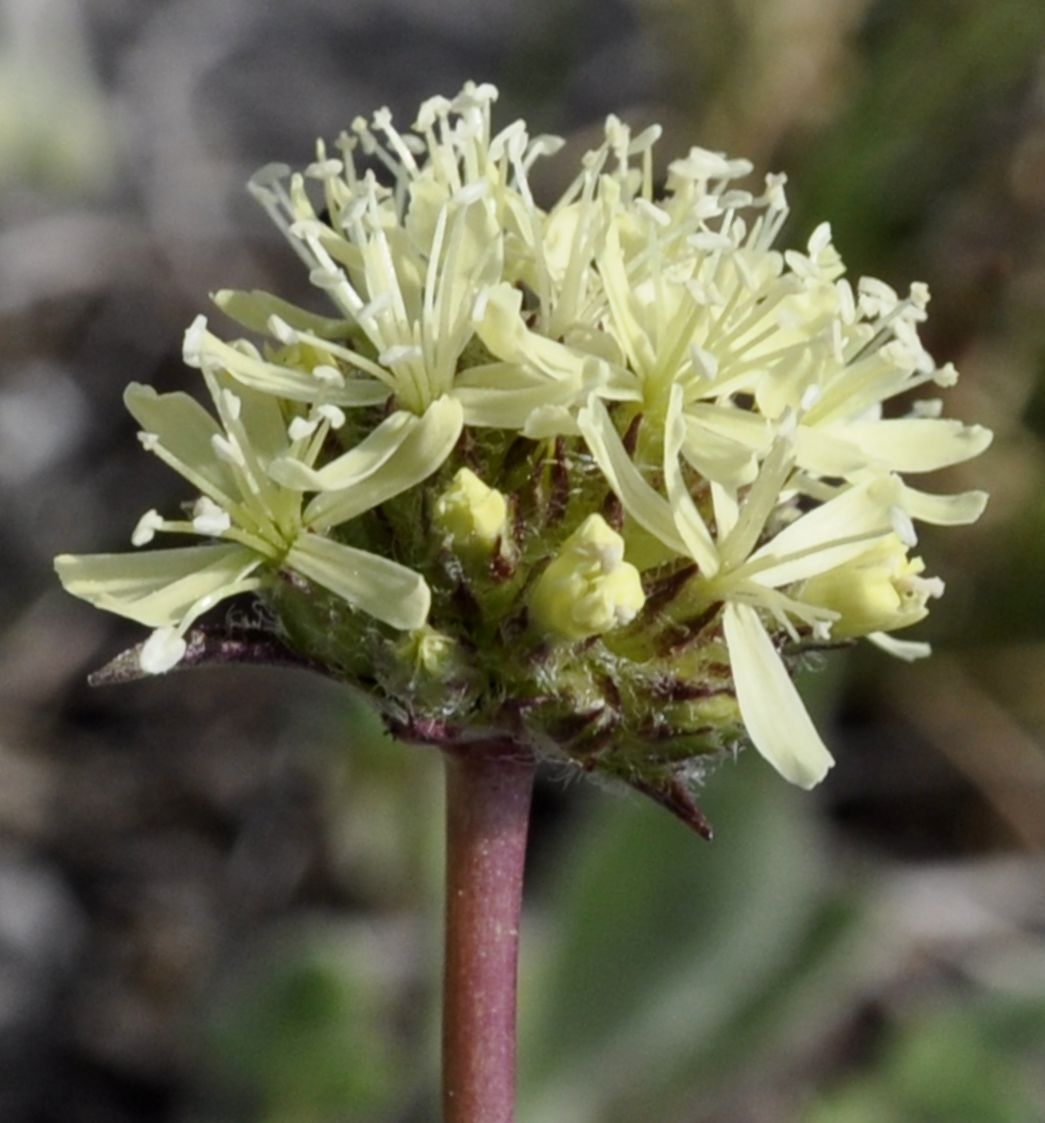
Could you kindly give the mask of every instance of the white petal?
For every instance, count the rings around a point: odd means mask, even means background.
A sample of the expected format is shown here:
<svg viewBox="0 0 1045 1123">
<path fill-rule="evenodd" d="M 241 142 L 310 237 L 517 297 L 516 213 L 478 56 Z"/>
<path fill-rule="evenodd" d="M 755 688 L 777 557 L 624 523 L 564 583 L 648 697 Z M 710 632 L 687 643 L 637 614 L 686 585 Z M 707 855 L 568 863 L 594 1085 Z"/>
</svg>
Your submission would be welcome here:
<svg viewBox="0 0 1045 1123">
<path fill-rule="evenodd" d="M 932 652 L 931 645 L 925 642 L 899 640 L 884 632 L 874 632 L 867 635 L 868 639 L 877 646 L 891 655 L 904 661 L 911 662 L 930 656 Z"/>
<path fill-rule="evenodd" d="M 96 606 L 154 628 L 181 625 L 186 615 L 207 600 L 206 607 L 257 584 L 250 576 L 262 561 L 252 551 L 237 544 L 218 545 L 161 550 L 130 554 L 62 555 L 55 559 L 55 568 L 66 591 Z"/>
<path fill-rule="evenodd" d="M 927 472 L 971 459 L 985 450 L 991 442 L 993 433 L 982 426 L 967 426 L 955 420 L 941 420 L 903 418 L 878 421 L 853 422 L 841 427 L 844 437 L 894 472 Z"/>
<path fill-rule="evenodd" d="M 793 461 L 793 442 L 782 436 L 776 441 L 764 463 L 754 484 L 749 490 L 740 509 L 739 517 L 727 536 L 720 535 L 720 551 L 723 567 L 730 568 L 739 565 L 753 549 L 773 511 L 779 504 L 781 490 L 790 473 Z"/>
<path fill-rule="evenodd" d="M 587 406 L 578 414 L 578 424 L 592 454 L 612 489 L 621 501 L 626 511 L 636 522 L 678 555 L 689 556 L 689 552 L 675 525 L 671 505 L 644 480 L 625 450 L 604 405 L 592 395 Z"/>
<path fill-rule="evenodd" d="M 298 537 L 285 559 L 286 566 L 330 590 L 353 606 L 398 629 L 411 630 L 421 627 L 427 618 L 431 599 L 429 587 L 421 575 L 399 564 L 374 554 L 347 546 L 315 534 L 306 533 Z"/>
<path fill-rule="evenodd" d="M 351 334 L 352 326 L 350 321 L 327 318 L 307 311 L 262 290 L 244 291 L 226 289 L 214 293 L 211 298 L 218 307 L 235 322 L 260 335 L 268 332 L 268 319 L 275 315 L 295 329 L 307 331 L 326 337 L 337 339 L 344 338 Z"/>
<path fill-rule="evenodd" d="M 934 495 L 904 485 L 902 492 L 902 505 L 912 518 L 935 525 L 966 525 L 976 522 L 983 512 L 988 502 L 987 492 L 972 491 L 951 495 Z"/>
<path fill-rule="evenodd" d="M 723 624 L 740 711 L 751 740 L 758 751 L 790 782 L 807 789 L 820 782 L 834 761 L 816 730 L 784 666 L 755 610 L 747 605 L 729 603 L 725 606 Z"/>
<path fill-rule="evenodd" d="M 798 427 L 796 434 L 796 462 L 801 468 L 822 476 L 847 477 L 867 467 L 869 458 L 866 452 L 846 439 L 847 429 L 843 424 L 830 429 L 804 424 Z"/>
<path fill-rule="evenodd" d="M 768 420 L 756 413 L 734 407 L 721 406 L 697 401 L 686 406 L 685 412 L 688 417 L 714 431 L 723 437 L 736 442 L 761 455 L 767 454 L 775 435 L 774 428 Z"/>
<path fill-rule="evenodd" d="M 181 392 L 160 395 L 150 386 L 132 383 L 125 389 L 124 400 L 127 409 L 143 428 L 156 438 L 149 442 L 149 448 L 202 492 L 224 506 L 231 506 L 240 492 L 235 477 L 227 465 L 216 456 L 212 442 L 214 437 L 223 437 L 224 433 L 215 420 L 198 402 Z"/>
<path fill-rule="evenodd" d="M 753 482 L 758 470 L 757 456 L 751 448 L 723 435 L 693 417 L 687 416 L 685 420 L 685 439 L 682 446 L 682 454 L 688 463 L 709 481 L 717 482 L 734 491 Z"/>
<path fill-rule="evenodd" d="M 465 424 L 516 430 L 524 428 L 534 412 L 543 407 L 569 407 L 578 397 L 582 388 L 579 373 L 560 379 L 552 379 L 511 363 L 499 363 L 471 369 L 466 372 L 467 379 L 458 377 L 454 395 L 463 405 Z"/>
<path fill-rule="evenodd" d="M 314 529 L 323 529 L 341 524 L 417 485 L 437 470 L 451 453 L 459 438 L 463 427 L 463 413 L 460 403 L 445 395 L 432 404 L 421 418 L 415 419 L 405 436 L 385 459 L 361 480 L 341 490 L 323 492 L 314 497 L 305 509 L 303 522 Z"/>
<path fill-rule="evenodd" d="M 303 462 L 289 458 L 274 461 L 269 468 L 269 475 L 283 486 L 295 489 L 316 491 L 337 490 L 356 485 L 369 476 L 388 460 L 420 423 L 420 418 L 408 411 L 399 410 L 384 420 L 358 445 L 317 470 Z"/>
<path fill-rule="evenodd" d="M 687 551 L 706 577 L 714 576 L 720 565 L 718 551 L 709 531 L 686 486 L 679 461 L 681 447 L 686 434 L 685 422 L 682 417 L 682 387 L 676 384 L 672 389 L 667 412 L 664 451 L 664 477 L 676 528 L 686 545 Z"/>
<path fill-rule="evenodd" d="M 541 405 L 531 412 L 524 424 L 522 430 L 523 435 L 534 440 L 540 440 L 563 436 L 580 436 L 580 432 L 575 414 L 565 407 L 552 405 Z"/>
<path fill-rule="evenodd" d="M 761 584 L 779 587 L 839 565 L 865 551 L 871 538 L 893 532 L 889 508 L 898 504 L 901 484 L 896 478 L 886 477 L 868 484 L 854 486 L 804 515 L 756 551 L 750 560 L 771 562 L 752 576 Z"/>
</svg>

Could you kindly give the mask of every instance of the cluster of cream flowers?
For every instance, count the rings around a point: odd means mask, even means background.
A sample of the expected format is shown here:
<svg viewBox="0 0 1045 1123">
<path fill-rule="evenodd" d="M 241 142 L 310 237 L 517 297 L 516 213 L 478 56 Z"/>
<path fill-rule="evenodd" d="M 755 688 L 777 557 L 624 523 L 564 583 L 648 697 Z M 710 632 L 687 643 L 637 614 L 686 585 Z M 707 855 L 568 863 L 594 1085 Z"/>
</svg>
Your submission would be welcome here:
<svg viewBox="0 0 1045 1123">
<path fill-rule="evenodd" d="M 271 164 L 249 186 L 286 236 L 328 305 L 323 315 L 262 292 L 219 291 L 215 305 L 261 341 L 225 343 L 200 316 L 185 335 L 184 361 L 204 376 L 219 422 L 189 397 L 132 386 L 126 394 L 144 445 L 181 474 L 200 496 L 183 520 L 147 512 L 132 537 L 141 546 L 158 530 L 207 537 L 211 544 L 139 553 L 58 558 L 58 573 L 71 593 L 156 629 L 139 655 L 145 671 L 164 672 L 184 657 L 187 629 L 216 602 L 249 591 L 268 603 L 283 639 L 373 692 L 398 729 L 421 739 L 467 739 L 468 730 L 532 736 L 649 790 L 648 772 L 733 745 L 742 731 L 785 777 L 806 787 L 818 782 L 832 762 L 790 679 L 792 653 L 865 635 L 903 659 L 928 651 L 889 634 L 922 618 L 943 587 L 912 554 L 916 521 L 955 526 L 976 520 L 986 496 L 928 494 L 902 479 L 970 459 L 988 446 L 988 431 L 942 418 L 938 397 L 889 403 L 913 390 L 953 385 L 956 371 L 935 364 L 917 337 L 929 294 L 918 284 L 904 297 L 872 278 L 851 285 L 824 223 L 800 251 L 774 248 L 787 214 L 783 175 L 750 189 L 751 164 L 698 148 L 668 166 L 662 191 L 655 177 L 656 126 L 636 134 L 614 116 L 563 195 L 547 210 L 533 200 L 531 166 L 563 145 L 557 137 L 530 137 L 522 120 L 493 132 L 494 87 L 468 84 L 455 98 L 425 101 L 410 131 L 399 131 L 386 108 L 360 119 L 300 174 Z"/>
</svg>

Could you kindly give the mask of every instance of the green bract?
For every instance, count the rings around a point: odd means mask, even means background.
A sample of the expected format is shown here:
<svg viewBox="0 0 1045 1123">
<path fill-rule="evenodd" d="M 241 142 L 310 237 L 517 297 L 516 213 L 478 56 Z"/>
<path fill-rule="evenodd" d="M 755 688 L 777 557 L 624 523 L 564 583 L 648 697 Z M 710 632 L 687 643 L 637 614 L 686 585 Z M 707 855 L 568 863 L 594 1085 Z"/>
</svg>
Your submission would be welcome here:
<svg viewBox="0 0 1045 1123">
<path fill-rule="evenodd" d="M 202 373 L 218 420 L 187 396 L 132 386 L 126 396 L 145 446 L 182 474 L 198 495 L 191 519 L 145 514 L 132 539 L 144 546 L 157 530 L 203 536 L 212 544 L 140 553 L 58 558 L 58 572 L 70 592 L 156 629 L 139 654 L 144 671 L 166 671 L 184 657 L 189 626 L 219 600 L 246 593 L 263 601 L 280 641 L 368 694 L 401 737 L 451 746 L 494 735 L 626 780 L 686 815 L 688 786 L 711 760 L 748 739 L 790 781 L 811 787 L 832 762 L 798 697 L 790 673 L 801 651 L 865 635 L 903 659 L 928 653 L 889 634 L 922 618 L 943 587 L 911 553 L 917 520 L 950 526 L 975 521 L 986 503 L 984 494 L 930 495 L 902 479 L 976 457 L 991 441 L 987 430 L 942 418 L 939 399 L 906 400 L 906 414 L 884 406 L 913 389 L 953 385 L 955 370 L 935 365 L 917 338 L 929 293 L 919 284 L 904 299 L 878 280 L 848 281 L 826 223 L 816 228 L 803 251 L 774 249 L 787 209 L 782 175 L 747 188 L 751 164 L 697 148 L 668 166 L 664 194 L 654 193 L 655 126 L 635 135 L 614 116 L 562 197 L 546 210 L 530 194 L 529 169 L 562 142 L 529 135 L 521 120 L 493 132 L 494 87 L 467 85 L 456 98 L 426 101 L 410 131 L 398 131 L 386 109 L 359 120 L 301 174 L 271 164 L 249 185 L 310 271 L 323 311 L 305 310 L 267 293 L 218 292 L 215 304 L 256 339 L 224 342 L 201 316 L 186 333 L 185 362 Z"/>
</svg>

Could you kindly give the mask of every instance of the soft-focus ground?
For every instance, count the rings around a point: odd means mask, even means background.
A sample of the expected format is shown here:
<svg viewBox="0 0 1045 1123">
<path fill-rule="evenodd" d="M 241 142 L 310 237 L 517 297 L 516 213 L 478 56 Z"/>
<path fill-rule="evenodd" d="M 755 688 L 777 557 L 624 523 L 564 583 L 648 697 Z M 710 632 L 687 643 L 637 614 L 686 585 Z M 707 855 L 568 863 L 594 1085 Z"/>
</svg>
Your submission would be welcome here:
<svg viewBox="0 0 1045 1123">
<path fill-rule="evenodd" d="M 182 328 L 218 286 L 269 287 L 293 298 L 305 279 L 241 189 L 251 169 L 269 160 L 306 161 L 311 142 L 386 101 L 406 116 L 420 98 L 477 77 L 501 85 L 503 119 L 525 114 L 536 131 L 564 132 L 582 149 L 607 111 L 666 123 L 665 155 L 701 142 L 791 173 L 793 243 L 827 216 L 852 271 L 933 286 L 929 346 L 964 372 L 947 411 L 994 427 L 996 446 L 948 484 L 990 487 L 994 500 L 979 527 L 924 537 L 924 553 L 950 586 L 930 628 L 939 656 L 912 668 L 870 651 L 834 659 L 808 686 L 840 763 L 816 796 L 793 793 L 752 758 L 712 779 L 706 798 L 719 840 L 704 846 L 652 807 L 549 777 L 538 804 L 523 984 L 522 1119 L 528 1123 L 982 1123 L 1030 1123 L 1045 1111 L 1045 592 L 1045 7 L 1037 0 L 829 0 L 530 2 L 146 0 L 0 0 L 0 493 L 5 581 L 0 586 L 0 1118 L 11 1123 L 405 1123 L 433 1118 L 440 800 L 438 762 L 387 744 L 338 689 L 295 673 L 232 671 L 92 692 L 83 679 L 137 633 L 60 595 L 49 566 L 55 551 L 123 548 L 138 513 L 179 499 L 176 480 L 140 453 L 119 395 L 131 378 L 171 387 L 192 383 L 178 360 Z"/>
</svg>

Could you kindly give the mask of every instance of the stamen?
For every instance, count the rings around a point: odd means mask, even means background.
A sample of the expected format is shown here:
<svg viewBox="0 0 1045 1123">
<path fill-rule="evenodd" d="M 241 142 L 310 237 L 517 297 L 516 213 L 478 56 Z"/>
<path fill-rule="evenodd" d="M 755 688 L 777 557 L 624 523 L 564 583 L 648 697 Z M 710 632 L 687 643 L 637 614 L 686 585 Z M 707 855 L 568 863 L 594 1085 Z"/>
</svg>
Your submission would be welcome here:
<svg viewBox="0 0 1045 1123">
<path fill-rule="evenodd" d="M 202 496 L 194 503 L 192 524 L 194 531 L 198 534 L 210 537 L 218 537 L 231 528 L 231 519 L 228 513 L 208 497 Z"/>
<path fill-rule="evenodd" d="M 150 509 L 141 516 L 131 535 L 132 546 L 139 547 L 147 544 L 154 539 L 156 531 L 163 529 L 165 521 L 155 509 Z"/>
</svg>

